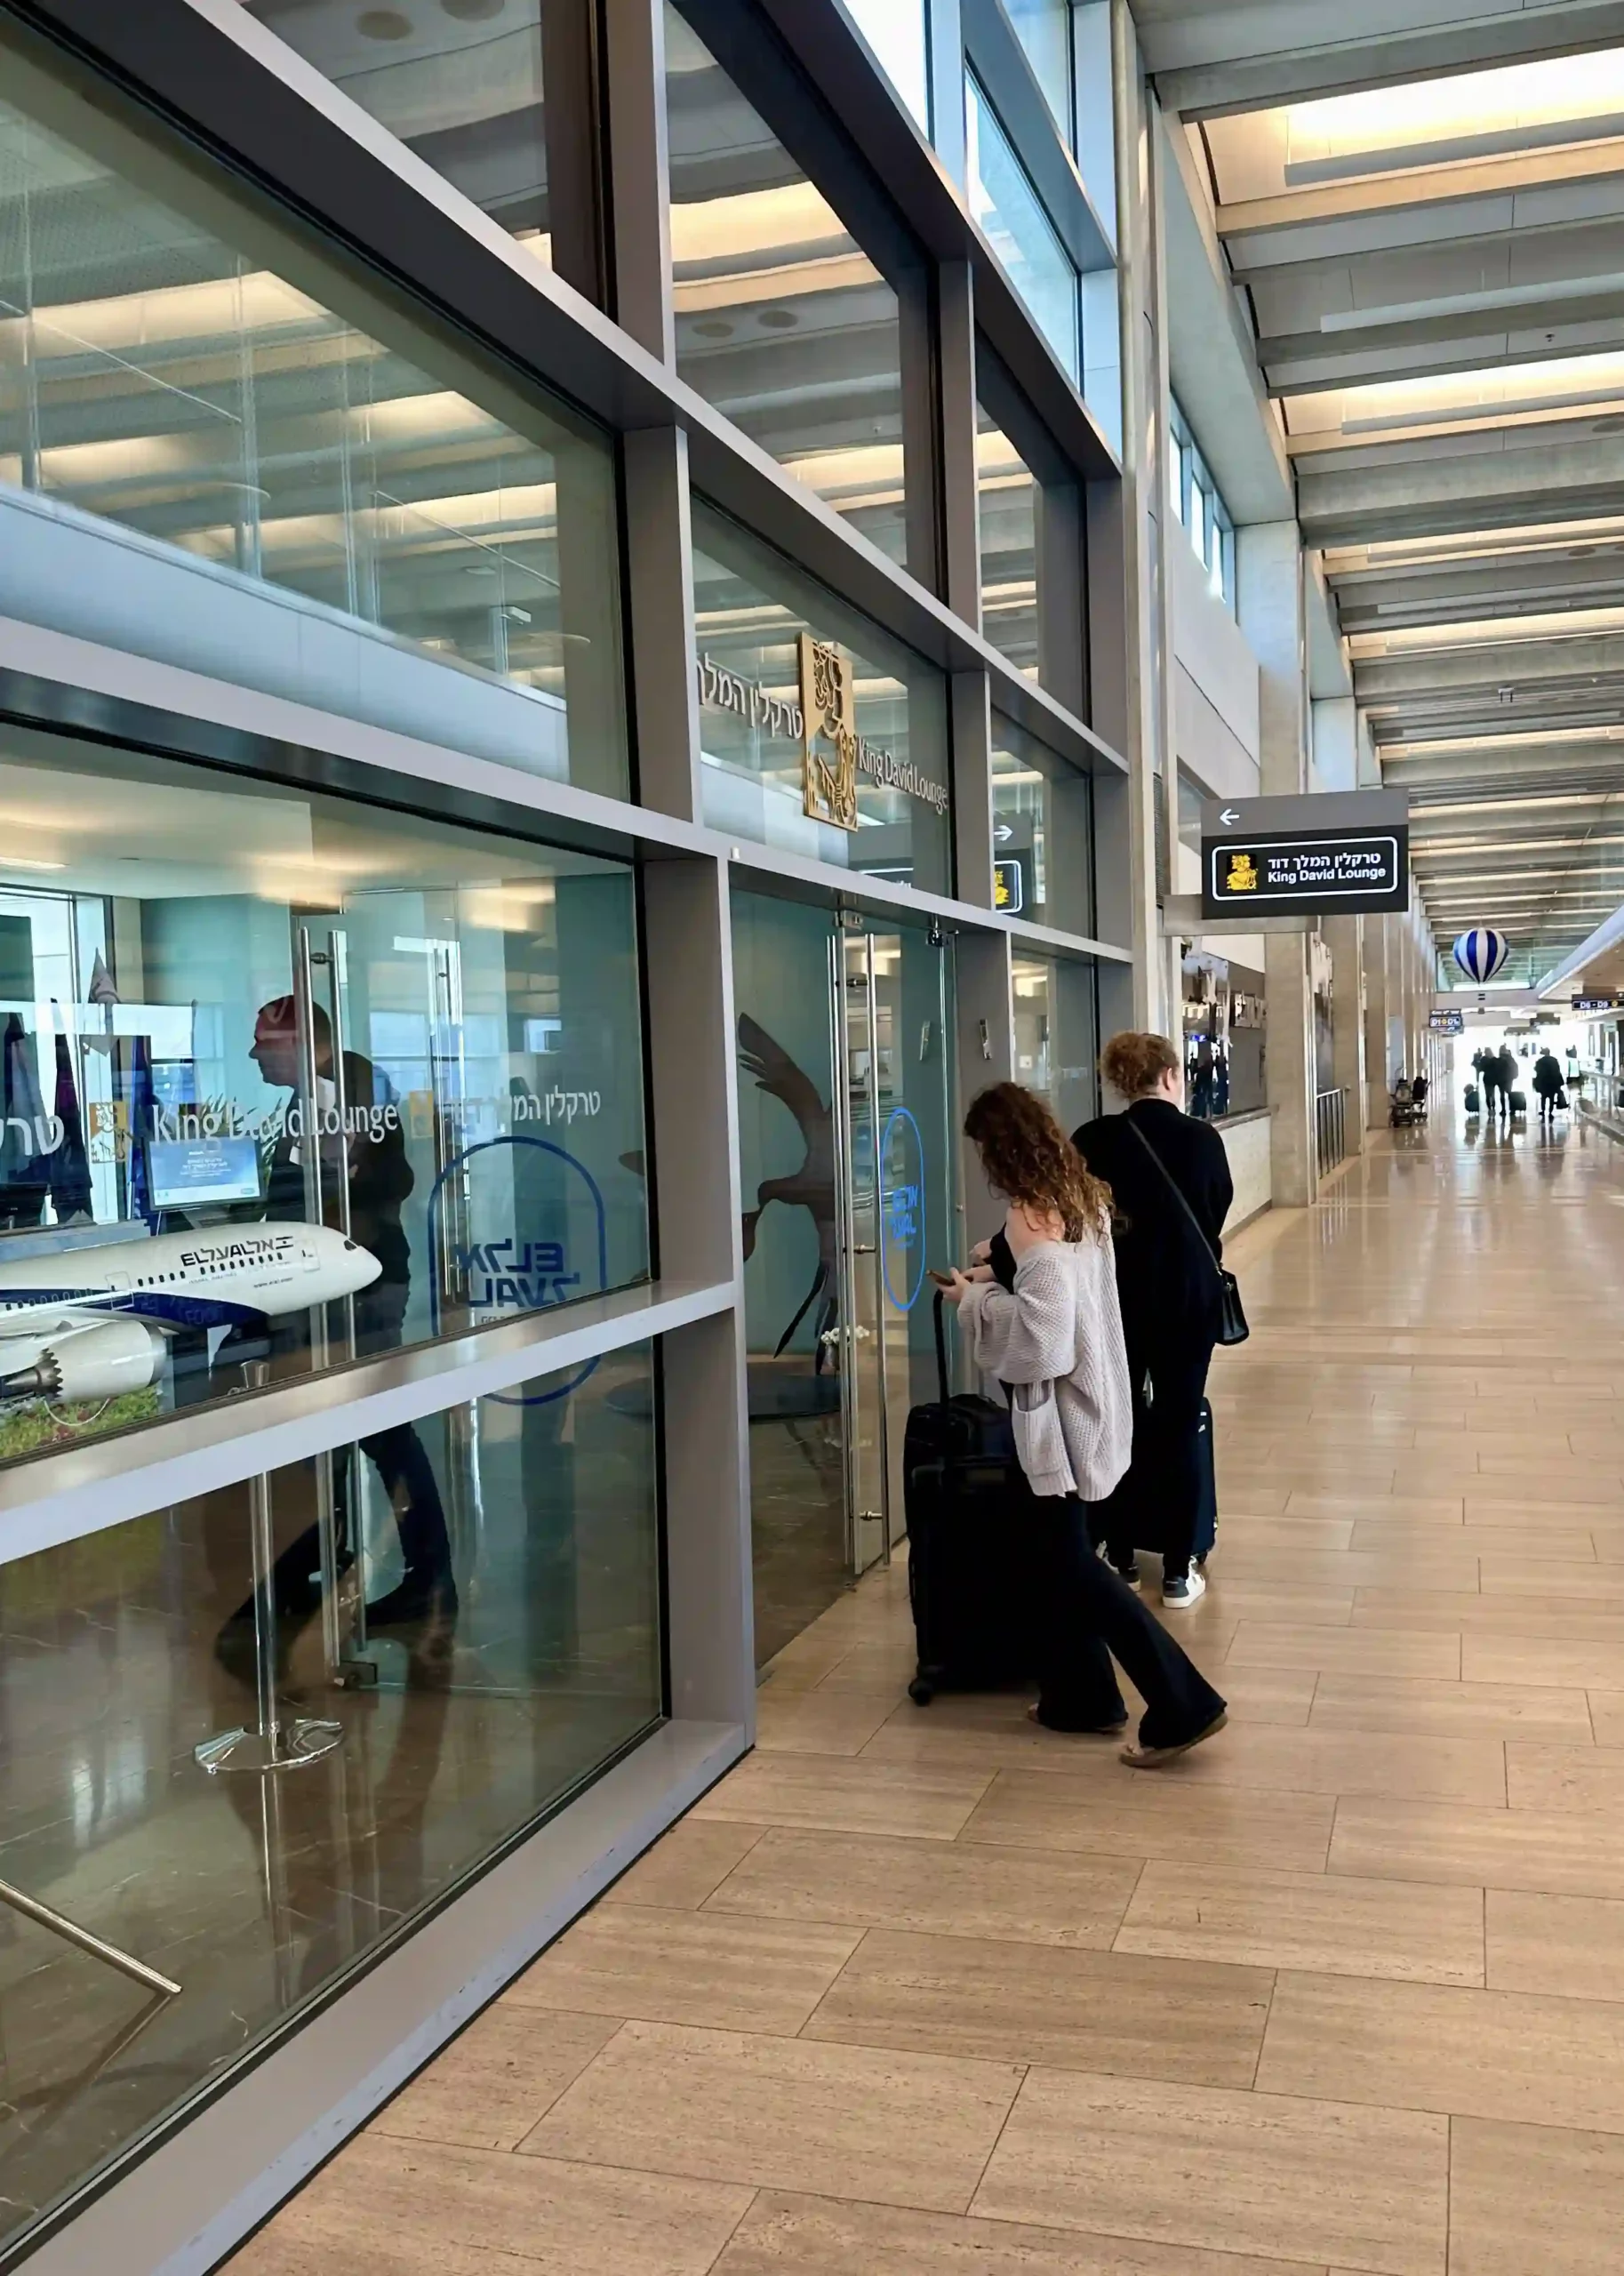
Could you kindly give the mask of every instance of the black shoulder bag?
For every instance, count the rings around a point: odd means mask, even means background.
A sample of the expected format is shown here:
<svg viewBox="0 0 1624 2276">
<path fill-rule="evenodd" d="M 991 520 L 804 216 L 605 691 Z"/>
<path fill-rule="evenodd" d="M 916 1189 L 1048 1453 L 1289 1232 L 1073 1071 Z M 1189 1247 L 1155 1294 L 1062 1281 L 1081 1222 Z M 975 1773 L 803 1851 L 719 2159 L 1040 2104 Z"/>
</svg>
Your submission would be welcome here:
<svg viewBox="0 0 1624 2276">
<path fill-rule="evenodd" d="M 1235 1275 L 1220 1263 L 1188 1200 L 1157 1151 L 1130 1117 L 1130 1127 L 1166 1182 L 1196 1232 L 1199 1243 L 1219 1278 L 1220 1292 L 1220 1321 L 1218 1342 L 1224 1346 L 1238 1345 L 1247 1340 L 1251 1332 L 1244 1310 L 1238 1284 Z"/>
</svg>

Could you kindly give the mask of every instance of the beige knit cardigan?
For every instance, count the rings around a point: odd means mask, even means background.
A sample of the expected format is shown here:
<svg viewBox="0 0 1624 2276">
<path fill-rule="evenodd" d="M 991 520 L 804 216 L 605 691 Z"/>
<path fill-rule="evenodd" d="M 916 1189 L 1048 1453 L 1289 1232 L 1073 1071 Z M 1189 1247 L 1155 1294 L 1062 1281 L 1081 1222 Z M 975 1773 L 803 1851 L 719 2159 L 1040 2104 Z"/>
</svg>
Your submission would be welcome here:
<svg viewBox="0 0 1624 2276">
<path fill-rule="evenodd" d="M 1076 1494 L 1088 1503 L 1104 1500 L 1127 1471 L 1132 1448 L 1132 1409 L 1129 1374 L 1111 1241 L 1106 1238 L 1076 1243 L 1043 1242 L 1029 1250 L 1018 1263 L 1012 1293 L 990 1281 L 972 1283 L 960 1302 L 960 1317 L 973 1366 L 1011 1387 L 1014 1398 L 1018 1444 L 1029 1486 L 1040 1496 Z"/>
</svg>

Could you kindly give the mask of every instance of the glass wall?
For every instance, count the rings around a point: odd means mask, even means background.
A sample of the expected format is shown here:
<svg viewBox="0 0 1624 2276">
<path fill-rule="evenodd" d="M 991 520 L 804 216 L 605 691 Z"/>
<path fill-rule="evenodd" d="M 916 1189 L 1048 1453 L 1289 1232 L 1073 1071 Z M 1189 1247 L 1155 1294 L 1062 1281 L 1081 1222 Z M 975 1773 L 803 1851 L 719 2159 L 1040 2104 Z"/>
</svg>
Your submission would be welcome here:
<svg viewBox="0 0 1624 2276">
<path fill-rule="evenodd" d="M 718 829 L 941 894 L 951 891 L 948 725 L 944 677 L 736 524 L 696 499 L 692 514 L 706 821 Z"/>
<path fill-rule="evenodd" d="M 0 1460 L 157 1419 L 179 1407 L 631 1283 L 649 1269 L 639 982 L 633 874 L 628 866 L 142 756 L 0 727 Z"/>
<path fill-rule="evenodd" d="M 311 1574 L 324 1464 L 306 1462 L 0 1566 L 0 1690 L 8 1736 L 0 1770 L 0 1835 L 11 1883 L 170 1978 L 179 1992 L 150 1998 L 110 1967 L 12 1911 L 0 1950 L 0 2016 L 11 2124 L 2 2241 L 255 2051 L 266 2034 L 367 1960 L 658 1721 L 662 1712 L 654 1350 L 644 1342 L 566 1375 L 549 1374 L 324 1457 L 344 1514 L 347 1568 L 374 1601 L 365 1653 L 376 1681 L 335 1685 Z M 431 1494 L 444 1542 L 444 1579 L 427 1614 L 402 1614 L 398 1575 Z M 277 1747 L 308 1757 L 279 1775 L 260 1775 L 261 1639 L 272 1684 Z M 275 1553 L 274 1614 L 258 1637 L 251 1609 L 255 1529 L 263 1519 Z M 389 1473 L 398 1438 L 410 1438 L 418 1503 L 404 1509 Z"/>
<path fill-rule="evenodd" d="M 972 214 L 1074 384 L 1080 384 L 1082 363 L 1079 276 L 974 74 L 966 74 L 967 163 Z"/>
<path fill-rule="evenodd" d="M 1018 951 L 1013 961 L 1014 1078 L 1046 1097 L 1062 1128 L 1071 1134 L 1100 1111 L 1098 996 L 1095 968 L 1090 962 L 1033 957 Z"/>
<path fill-rule="evenodd" d="M 1033 923 L 1082 935 L 1092 936 L 1094 901 L 1092 779 L 995 710 L 992 716 L 992 773 L 996 906 Z"/>
<path fill-rule="evenodd" d="M 930 69 L 927 0 L 849 0 L 850 12 L 887 75 L 923 132 L 928 135 L 931 130 L 929 84 Z"/>
<path fill-rule="evenodd" d="M 977 469 L 982 624 L 985 637 L 1028 677 L 1037 680 L 1039 669 L 1038 566 L 1038 486 L 1030 468 L 984 405 L 978 403 Z"/>
<path fill-rule="evenodd" d="M 572 0 L 440 0 L 435 8 L 356 7 L 334 0 L 244 0 L 249 10 L 423 160 L 490 214 L 545 264 L 554 258 L 544 91 L 544 56 L 550 41 L 556 54 L 562 24 L 574 12 Z"/>
<path fill-rule="evenodd" d="M 1266 987 L 1263 973 L 1202 950 L 1194 950 L 1183 958 L 1181 982 L 1188 1110 L 1199 1118 L 1214 1120 L 1261 1109 L 1266 1105 Z"/>
<path fill-rule="evenodd" d="M 1207 573 L 1209 587 L 1234 614 L 1238 605 L 1235 525 L 1215 482 L 1176 403 L 1172 403 L 1169 428 L 1170 485 L 1173 507 Z"/>
<path fill-rule="evenodd" d="M 1071 28 L 1072 0 L 1002 0 L 1002 4 L 1023 47 L 1062 138 L 1069 146 L 1074 142 Z"/>
<path fill-rule="evenodd" d="M 0 49 L 0 609 L 23 618 L 622 797 L 629 787 L 621 690 L 615 477 L 610 445 L 573 417 L 524 403 L 376 301 L 358 323 L 361 288 L 249 211 L 233 214 L 219 172 L 207 188 L 166 160 L 132 180 L 128 144 L 92 106 L 75 102 Z M 118 555 L 106 549 L 108 523 L 124 533 Z"/>
<path fill-rule="evenodd" d="M 895 560 L 908 559 L 903 393 L 903 322 L 899 293 L 848 225 L 668 0 L 666 16 L 672 242 L 678 368 L 681 377 Z"/>
</svg>

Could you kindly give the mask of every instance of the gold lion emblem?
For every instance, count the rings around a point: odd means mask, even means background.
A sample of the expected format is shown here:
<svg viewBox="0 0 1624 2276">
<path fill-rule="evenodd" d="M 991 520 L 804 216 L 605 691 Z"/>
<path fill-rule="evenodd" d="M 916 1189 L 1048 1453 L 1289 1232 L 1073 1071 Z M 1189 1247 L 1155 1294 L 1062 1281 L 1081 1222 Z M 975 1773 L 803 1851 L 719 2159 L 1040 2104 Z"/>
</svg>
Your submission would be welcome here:
<svg viewBox="0 0 1624 2276">
<path fill-rule="evenodd" d="M 803 633 L 798 641 L 803 720 L 804 811 L 807 815 L 852 832 L 858 828 L 856 781 L 859 741 L 855 721 L 855 694 L 851 662 L 837 647 Z"/>
<path fill-rule="evenodd" d="M 1227 883 L 1228 892 L 1235 894 L 1250 893 L 1257 890 L 1260 881 L 1257 867 L 1251 854 L 1244 851 L 1233 854 L 1230 857 Z"/>
</svg>

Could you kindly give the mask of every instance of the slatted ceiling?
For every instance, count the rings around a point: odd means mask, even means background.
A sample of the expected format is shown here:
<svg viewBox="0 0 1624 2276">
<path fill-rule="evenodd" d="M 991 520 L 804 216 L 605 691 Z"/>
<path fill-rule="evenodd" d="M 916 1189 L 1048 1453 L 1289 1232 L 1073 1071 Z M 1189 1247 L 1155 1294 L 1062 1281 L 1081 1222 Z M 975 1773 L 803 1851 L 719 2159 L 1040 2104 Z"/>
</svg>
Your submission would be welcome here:
<svg viewBox="0 0 1624 2276">
<path fill-rule="evenodd" d="M 1482 920 L 1512 935 L 1516 977 L 1542 974 L 1624 899 L 1624 9 L 1556 0 L 1537 10 L 1477 10 L 1467 23 L 1449 0 L 1369 0 L 1352 12 L 1316 0 L 1133 0 L 1135 18 L 1164 101 L 1180 108 L 1218 205 L 1217 225 L 1288 440 L 1305 537 L 1319 545 L 1385 777 L 1411 794 L 1415 870 L 1439 933 Z"/>
</svg>

